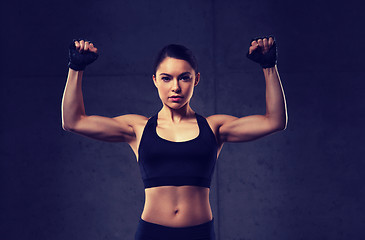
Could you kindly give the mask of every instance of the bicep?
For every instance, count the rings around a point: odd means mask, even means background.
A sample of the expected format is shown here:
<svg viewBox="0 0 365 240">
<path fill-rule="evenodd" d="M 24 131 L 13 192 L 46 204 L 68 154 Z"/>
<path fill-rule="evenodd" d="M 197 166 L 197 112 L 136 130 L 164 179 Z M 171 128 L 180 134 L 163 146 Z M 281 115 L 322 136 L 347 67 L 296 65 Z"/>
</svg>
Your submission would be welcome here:
<svg viewBox="0 0 365 240">
<path fill-rule="evenodd" d="M 75 125 L 70 131 L 88 137 L 99 140 L 111 142 L 128 142 L 135 138 L 135 133 L 132 125 L 133 119 L 136 116 L 131 114 L 129 115 L 125 115 L 113 118 L 106 117 L 94 115 L 88 116 L 83 116 Z"/>
<path fill-rule="evenodd" d="M 277 131 L 277 128 L 271 119 L 264 115 L 252 115 L 240 118 L 235 117 L 227 118 L 222 124 L 219 129 L 219 133 L 222 142 L 242 142 L 254 140 L 258 138 L 262 137 Z"/>
</svg>

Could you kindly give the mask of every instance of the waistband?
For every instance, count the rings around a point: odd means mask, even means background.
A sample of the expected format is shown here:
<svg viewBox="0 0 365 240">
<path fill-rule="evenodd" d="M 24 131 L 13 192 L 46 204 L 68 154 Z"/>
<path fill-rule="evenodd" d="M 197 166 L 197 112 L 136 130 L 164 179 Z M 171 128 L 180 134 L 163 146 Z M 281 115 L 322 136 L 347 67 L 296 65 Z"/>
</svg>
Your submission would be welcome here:
<svg viewBox="0 0 365 240">
<path fill-rule="evenodd" d="M 136 234 L 135 235 L 135 240 L 172 240 L 170 239 L 179 240 L 215 240 L 214 222 L 214 218 L 210 221 L 197 225 L 190 226 L 184 227 L 171 227 L 153 223 L 144 220 L 140 218 Z"/>
<path fill-rule="evenodd" d="M 144 220 L 141 217 L 140 220 L 139 220 L 141 224 L 148 226 L 164 229 L 174 229 L 174 230 L 178 229 L 182 230 L 187 229 L 200 229 L 202 228 L 214 226 L 214 218 L 213 216 L 212 220 L 208 221 L 208 222 L 197 225 L 190 226 L 184 227 L 171 227 L 158 224 L 149 222 Z"/>
</svg>

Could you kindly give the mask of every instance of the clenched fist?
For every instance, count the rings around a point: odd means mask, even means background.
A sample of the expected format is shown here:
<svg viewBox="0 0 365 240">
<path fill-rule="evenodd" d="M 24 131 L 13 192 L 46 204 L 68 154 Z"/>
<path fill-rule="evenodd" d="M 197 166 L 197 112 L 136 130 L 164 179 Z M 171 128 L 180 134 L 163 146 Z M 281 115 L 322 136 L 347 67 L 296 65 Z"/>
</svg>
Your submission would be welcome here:
<svg viewBox="0 0 365 240">
<path fill-rule="evenodd" d="M 270 68 L 275 66 L 277 62 L 277 51 L 276 42 L 273 36 L 269 36 L 267 37 L 262 37 L 254 38 L 251 42 L 247 55 L 247 57 L 253 61 L 258 63 L 264 68 Z"/>
<path fill-rule="evenodd" d="M 98 58 L 97 49 L 92 42 L 85 40 L 73 40 L 69 47 L 69 60 L 68 67 L 72 69 L 78 71 L 83 71 L 87 65 L 91 64 L 93 62 Z"/>
</svg>

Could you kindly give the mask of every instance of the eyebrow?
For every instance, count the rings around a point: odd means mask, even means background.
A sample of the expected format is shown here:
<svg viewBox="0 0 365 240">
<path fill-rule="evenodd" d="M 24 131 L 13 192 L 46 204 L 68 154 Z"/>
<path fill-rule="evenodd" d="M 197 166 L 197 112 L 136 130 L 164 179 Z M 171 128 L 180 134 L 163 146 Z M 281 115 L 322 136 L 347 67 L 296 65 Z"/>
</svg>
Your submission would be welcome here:
<svg viewBox="0 0 365 240">
<path fill-rule="evenodd" d="M 180 76 L 188 74 L 191 75 L 191 73 L 189 72 L 185 72 L 181 74 L 177 77 L 181 77 Z M 171 77 L 173 76 L 171 75 L 166 73 L 162 73 L 159 75 L 165 75 Z"/>
</svg>

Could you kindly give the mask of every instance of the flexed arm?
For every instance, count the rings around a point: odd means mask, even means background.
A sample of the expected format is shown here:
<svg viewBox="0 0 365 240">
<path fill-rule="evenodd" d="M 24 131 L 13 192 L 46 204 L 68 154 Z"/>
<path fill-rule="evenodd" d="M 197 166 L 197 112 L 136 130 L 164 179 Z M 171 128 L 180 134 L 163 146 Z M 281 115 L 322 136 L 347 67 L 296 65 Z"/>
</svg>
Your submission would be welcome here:
<svg viewBox="0 0 365 240">
<path fill-rule="evenodd" d="M 274 127 L 280 130 L 286 128 L 287 120 L 287 113 L 286 102 L 284 92 L 279 75 L 276 63 L 277 61 L 277 55 L 276 42 L 272 36 L 266 38 L 259 38 L 252 41 L 248 52 L 247 57 L 257 62 L 262 66 L 266 84 L 266 112 L 265 116 L 271 123 Z"/>
<path fill-rule="evenodd" d="M 92 62 L 97 58 L 97 48 L 91 43 L 82 40 L 80 41 L 74 41 L 70 47 L 70 57 L 68 77 L 63 96 L 61 109 L 62 113 L 62 125 L 63 129 L 72 132 L 96 139 L 106 141 L 130 142 L 135 139 L 135 133 L 132 124 L 145 117 L 139 115 L 131 114 L 121 116 L 113 118 L 93 115 L 91 116 L 86 115 L 85 110 L 82 91 L 82 82 L 83 72 L 86 66 Z"/>
<path fill-rule="evenodd" d="M 61 110 L 62 120 L 62 126 L 64 130 L 71 131 L 79 120 L 86 115 L 85 110 L 82 91 L 82 81 L 83 71 L 76 71 L 70 68 L 68 74 L 67 80 L 63 95 L 62 102 Z"/>
<path fill-rule="evenodd" d="M 266 84 L 266 111 L 265 115 L 253 115 L 240 118 L 227 115 L 216 115 L 212 116 L 218 124 L 219 128 L 219 138 L 221 142 L 240 142 L 253 140 L 286 128 L 287 122 L 287 112 L 285 96 L 279 75 L 276 63 L 277 60 L 276 45 L 275 41 L 273 37 L 267 38 L 257 38 L 252 41 L 248 52 L 247 57 L 258 63 L 262 66 Z"/>
<path fill-rule="evenodd" d="M 277 130 L 283 130 L 286 128 L 288 119 L 286 102 L 284 92 L 278 71 L 277 66 L 270 68 L 263 68 L 265 78 L 266 86 L 266 112 L 265 116 L 270 123 L 273 128 Z"/>
<path fill-rule="evenodd" d="M 86 116 L 85 111 L 83 99 L 82 88 L 82 81 L 83 73 L 87 65 L 91 63 L 96 60 L 98 56 L 97 51 L 98 49 L 91 43 L 87 41 L 81 40 L 79 41 L 73 40 L 69 47 L 69 64 L 68 62 L 69 69 L 67 81 L 62 101 L 62 125 L 63 129 L 68 130 L 72 130 L 78 121 L 80 121 L 82 117 Z"/>
</svg>

